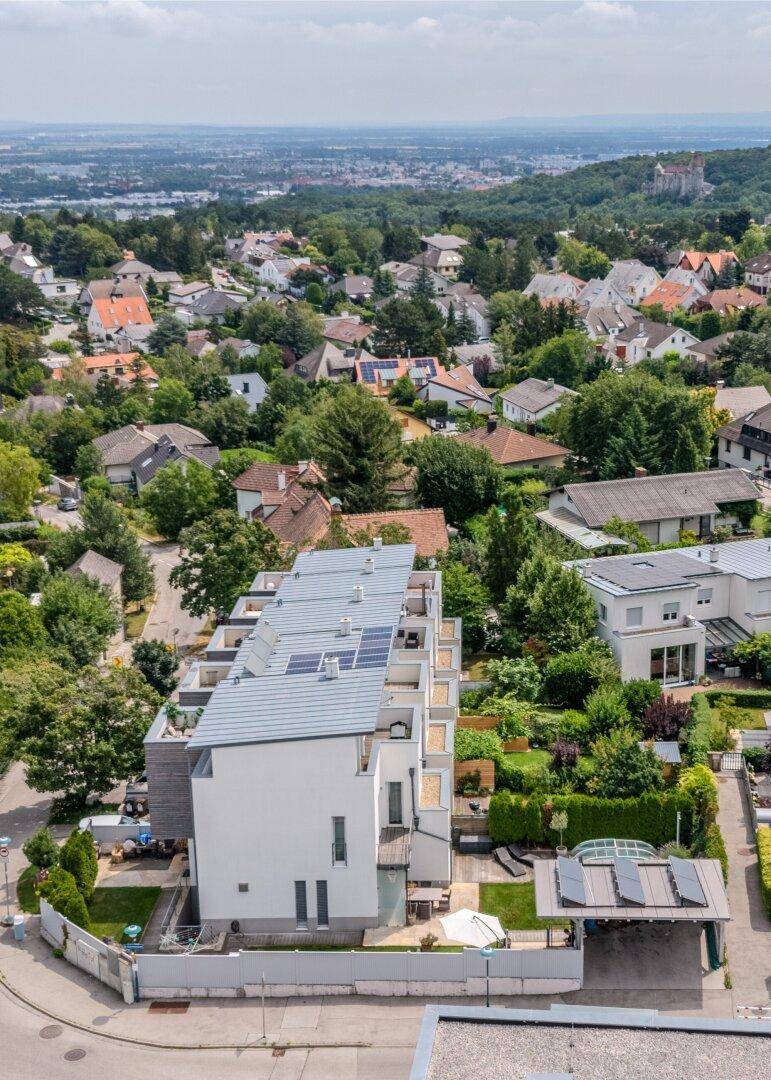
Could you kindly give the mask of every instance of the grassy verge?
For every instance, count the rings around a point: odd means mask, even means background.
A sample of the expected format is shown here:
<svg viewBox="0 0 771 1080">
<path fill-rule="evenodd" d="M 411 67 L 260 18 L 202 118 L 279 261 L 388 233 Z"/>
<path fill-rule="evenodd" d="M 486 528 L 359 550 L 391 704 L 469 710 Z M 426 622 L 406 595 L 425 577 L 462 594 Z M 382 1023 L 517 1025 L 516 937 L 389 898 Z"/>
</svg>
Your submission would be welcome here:
<svg viewBox="0 0 771 1080">
<path fill-rule="evenodd" d="M 540 919 L 536 916 L 534 882 L 523 883 L 480 883 L 480 910 L 484 913 L 497 916 L 505 929 L 520 930 L 546 929 L 547 925 L 569 927 L 569 921 Z"/>
<path fill-rule="evenodd" d="M 510 765 L 522 768 L 529 768 L 540 765 L 548 765 L 553 757 L 549 751 L 541 749 L 533 749 L 527 752 L 510 752 L 504 754 L 504 758 Z"/>
<path fill-rule="evenodd" d="M 154 909 L 161 891 L 160 887 L 110 887 L 108 888 L 96 888 L 89 904 L 90 925 L 88 931 L 97 937 L 109 936 L 121 941 L 124 927 L 135 923 L 145 928 Z"/>
<path fill-rule="evenodd" d="M 155 597 L 149 597 L 144 600 L 142 609 L 139 609 L 124 613 L 124 621 L 125 635 L 127 639 L 132 640 L 139 638 L 143 631 L 153 605 Z"/>
<path fill-rule="evenodd" d="M 39 914 L 39 900 L 34 887 L 36 871 L 35 867 L 31 866 L 27 866 L 21 874 L 17 882 L 17 898 L 19 907 L 26 913 L 35 914 Z"/>
</svg>

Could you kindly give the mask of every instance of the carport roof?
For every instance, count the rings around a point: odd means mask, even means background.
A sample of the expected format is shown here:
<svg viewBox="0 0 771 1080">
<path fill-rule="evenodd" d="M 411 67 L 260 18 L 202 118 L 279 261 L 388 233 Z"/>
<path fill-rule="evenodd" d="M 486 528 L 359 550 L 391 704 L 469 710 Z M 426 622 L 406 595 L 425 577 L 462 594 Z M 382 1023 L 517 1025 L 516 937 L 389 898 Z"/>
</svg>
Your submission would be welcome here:
<svg viewBox="0 0 771 1080">
<path fill-rule="evenodd" d="M 555 860 L 536 860 L 534 868 L 536 912 L 539 918 L 587 918 L 618 921 L 668 921 L 721 922 L 730 920 L 729 906 L 719 861 L 712 859 L 699 859 L 691 861 L 707 901 L 706 905 L 682 906 L 674 889 L 668 861 L 636 862 L 645 898 L 644 905 L 628 905 L 620 899 L 615 883 L 612 862 L 583 864 L 587 901 L 585 905 L 563 904 L 559 888 Z"/>
</svg>

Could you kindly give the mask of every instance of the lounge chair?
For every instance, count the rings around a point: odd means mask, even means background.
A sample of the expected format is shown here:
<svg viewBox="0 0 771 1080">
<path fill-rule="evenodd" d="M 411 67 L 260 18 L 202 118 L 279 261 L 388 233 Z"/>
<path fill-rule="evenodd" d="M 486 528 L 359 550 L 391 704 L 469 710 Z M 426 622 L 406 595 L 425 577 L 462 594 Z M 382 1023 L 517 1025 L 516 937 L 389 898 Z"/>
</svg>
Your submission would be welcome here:
<svg viewBox="0 0 771 1080">
<path fill-rule="evenodd" d="M 508 852 L 513 859 L 527 867 L 533 868 L 535 861 L 535 856 L 525 851 L 519 844 L 512 843 L 507 845 Z"/>
<path fill-rule="evenodd" d="M 494 856 L 501 866 L 509 872 L 514 877 L 524 876 L 527 872 L 525 867 L 511 856 L 506 846 L 502 846 L 494 849 Z"/>
</svg>

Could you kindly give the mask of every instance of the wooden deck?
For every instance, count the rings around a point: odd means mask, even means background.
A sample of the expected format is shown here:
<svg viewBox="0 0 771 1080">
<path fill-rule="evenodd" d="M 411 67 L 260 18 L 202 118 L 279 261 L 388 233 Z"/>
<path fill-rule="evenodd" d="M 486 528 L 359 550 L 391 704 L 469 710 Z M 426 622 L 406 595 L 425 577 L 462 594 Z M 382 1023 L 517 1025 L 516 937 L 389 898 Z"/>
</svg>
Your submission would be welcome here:
<svg viewBox="0 0 771 1080">
<path fill-rule="evenodd" d="M 526 877 L 513 878 L 491 855 L 473 854 L 461 854 L 453 852 L 453 882 L 482 883 L 510 883 L 516 881 L 522 882 L 530 879 L 532 875 L 529 871 Z"/>
<path fill-rule="evenodd" d="M 348 946 L 352 948 L 361 946 L 363 937 L 363 931 L 340 932 L 322 931 L 309 931 L 284 934 L 245 934 L 239 935 L 229 934 L 227 940 L 227 949 L 247 949 L 284 948 L 289 949 L 312 946 Z"/>
</svg>

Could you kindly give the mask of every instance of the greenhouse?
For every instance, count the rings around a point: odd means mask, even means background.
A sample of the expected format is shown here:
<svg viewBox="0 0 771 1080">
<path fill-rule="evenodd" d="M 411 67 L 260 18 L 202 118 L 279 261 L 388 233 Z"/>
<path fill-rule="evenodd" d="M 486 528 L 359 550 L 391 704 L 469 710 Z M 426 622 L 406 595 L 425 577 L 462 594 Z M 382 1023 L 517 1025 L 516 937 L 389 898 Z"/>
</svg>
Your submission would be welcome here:
<svg viewBox="0 0 771 1080">
<path fill-rule="evenodd" d="M 578 858 L 582 863 L 586 863 L 622 857 L 640 861 L 648 861 L 658 859 L 657 850 L 649 844 L 639 840 L 629 839 L 602 838 L 586 840 L 580 843 L 571 851 L 571 855 Z"/>
</svg>

